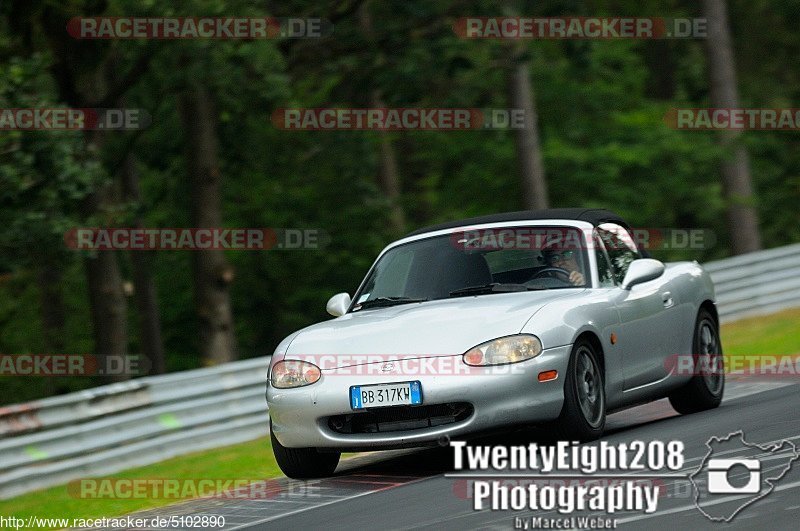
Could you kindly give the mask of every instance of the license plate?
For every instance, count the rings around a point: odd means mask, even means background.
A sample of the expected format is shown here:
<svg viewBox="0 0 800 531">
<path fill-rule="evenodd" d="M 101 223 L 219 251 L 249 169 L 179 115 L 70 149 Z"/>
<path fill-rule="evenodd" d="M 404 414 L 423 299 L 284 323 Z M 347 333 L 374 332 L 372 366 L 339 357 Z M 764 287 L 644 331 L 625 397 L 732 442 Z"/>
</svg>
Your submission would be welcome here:
<svg viewBox="0 0 800 531">
<path fill-rule="evenodd" d="M 422 404 L 422 400 L 421 385 L 419 381 L 361 386 L 352 386 L 350 389 L 351 409 L 362 409 L 370 407 L 380 407 L 402 405 L 417 405 Z"/>
</svg>

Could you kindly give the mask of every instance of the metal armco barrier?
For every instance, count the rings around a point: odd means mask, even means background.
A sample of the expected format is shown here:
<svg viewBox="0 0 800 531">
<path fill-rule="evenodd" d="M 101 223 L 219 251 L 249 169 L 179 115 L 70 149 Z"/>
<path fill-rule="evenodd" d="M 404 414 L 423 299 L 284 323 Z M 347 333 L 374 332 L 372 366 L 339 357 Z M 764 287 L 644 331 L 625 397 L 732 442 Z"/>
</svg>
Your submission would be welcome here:
<svg viewBox="0 0 800 531">
<path fill-rule="evenodd" d="M 214 367 L 140 379 L 0 409 L 0 500 L 30 491 L 67 482 L 73 479 L 110 474 L 120 470 L 157 462 L 179 455 L 254 439 L 268 434 L 268 413 L 264 395 L 268 358 L 262 357 Z"/>
<path fill-rule="evenodd" d="M 704 264 L 704 268 L 709 272 L 714 282 L 718 309 L 722 323 L 748 317 L 767 314 L 794 307 L 800 307 L 800 243 L 738 256 Z"/>
<path fill-rule="evenodd" d="M 110 474 L 125 469 L 161 461 L 179 455 L 254 439 L 268 434 L 268 414 L 264 396 L 268 358 L 262 357 L 209 368 L 138 379 L 29 403 L 0 408 L 0 500 L 74 479 Z M 723 322 L 800 306 L 800 243 L 704 264 L 715 282 L 718 309 Z"/>
</svg>

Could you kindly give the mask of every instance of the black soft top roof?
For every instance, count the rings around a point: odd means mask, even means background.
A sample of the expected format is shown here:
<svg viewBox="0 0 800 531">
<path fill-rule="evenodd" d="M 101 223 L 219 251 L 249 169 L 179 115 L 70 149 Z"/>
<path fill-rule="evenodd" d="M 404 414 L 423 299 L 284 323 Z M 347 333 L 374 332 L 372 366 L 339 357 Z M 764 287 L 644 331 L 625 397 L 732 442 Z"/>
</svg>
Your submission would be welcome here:
<svg viewBox="0 0 800 531">
<path fill-rule="evenodd" d="M 488 223 L 533 220 L 556 219 L 563 219 L 584 221 L 596 226 L 605 222 L 616 223 L 628 229 L 628 224 L 619 216 L 613 212 L 605 209 L 575 208 L 553 208 L 555 209 L 533 210 L 501 213 L 447 222 L 419 229 L 408 234 L 407 237 L 445 229 L 465 227 Z"/>
</svg>

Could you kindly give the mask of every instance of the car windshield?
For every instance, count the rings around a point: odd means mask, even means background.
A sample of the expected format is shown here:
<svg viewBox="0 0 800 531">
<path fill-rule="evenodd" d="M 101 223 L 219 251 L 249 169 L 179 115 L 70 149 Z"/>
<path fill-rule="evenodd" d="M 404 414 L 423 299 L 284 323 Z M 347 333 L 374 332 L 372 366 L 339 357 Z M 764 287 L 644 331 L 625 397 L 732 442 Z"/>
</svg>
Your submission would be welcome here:
<svg viewBox="0 0 800 531">
<path fill-rule="evenodd" d="M 587 286 L 590 278 L 582 230 L 572 227 L 555 227 L 529 226 L 461 230 L 448 234 L 418 240 L 395 247 L 386 252 L 375 265 L 355 297 L 353 311 L 457 297 L 488 295 L 518 291 L 574 288 Z"/>
</svg>

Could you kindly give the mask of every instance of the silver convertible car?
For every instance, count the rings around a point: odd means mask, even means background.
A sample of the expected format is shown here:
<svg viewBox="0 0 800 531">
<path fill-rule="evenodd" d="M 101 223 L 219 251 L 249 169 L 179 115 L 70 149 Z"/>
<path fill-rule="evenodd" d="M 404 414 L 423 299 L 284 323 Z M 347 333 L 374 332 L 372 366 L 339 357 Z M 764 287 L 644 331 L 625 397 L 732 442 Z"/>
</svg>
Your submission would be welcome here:
<svg viewBox="0 0 800 531">
<path fill-rule="evenodd" d="M 697 262 L 667 263 L 650 259 L 625 221 L 610 211 L 595 209 L 557 209 L 501 214 L 448 223 L 419 230 L 389 245 L 381 252 L 352 298 L 346 292 L 332 296 L 326 310 L 336 318 L 294 332 L 276 348 L 270 364 L 267 389 L 272 445 L 277 462 L 286 475 L 299 479 L 333 474 L 342 451 L 360 451 L 441 444 L 449 439 L 516 426 L 546 425 L 564 440 L 591 440 L 602 435 L 607 413 L 666 397 L 680 414 L 717 407 L 722 399 L 724 383 L 713 283 Z"/>
</svg>

